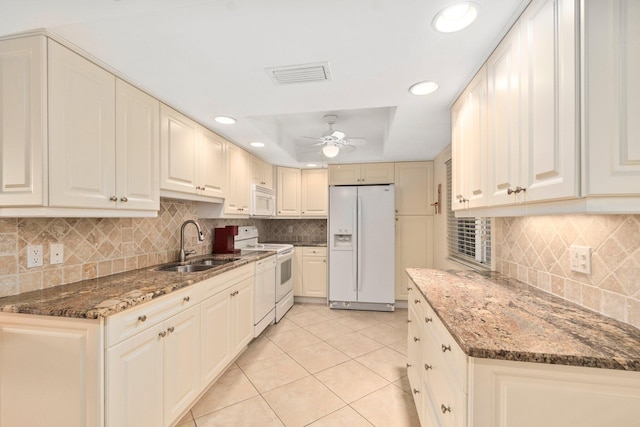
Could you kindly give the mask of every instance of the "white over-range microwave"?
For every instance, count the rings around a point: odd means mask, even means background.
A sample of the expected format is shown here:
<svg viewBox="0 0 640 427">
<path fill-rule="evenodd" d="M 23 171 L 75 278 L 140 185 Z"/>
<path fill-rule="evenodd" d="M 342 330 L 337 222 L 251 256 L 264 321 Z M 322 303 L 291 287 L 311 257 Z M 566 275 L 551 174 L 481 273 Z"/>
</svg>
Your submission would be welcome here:
<svg viewBox="0 0 640 427">
<path fill-rule="evenodd" d="M 275 216 L 276 203 L 274 190 L 254 184 L 253 183 L 251 193 L 251 209 L 250 213 L 252 216 L 269 217 Z"/>
</svg>

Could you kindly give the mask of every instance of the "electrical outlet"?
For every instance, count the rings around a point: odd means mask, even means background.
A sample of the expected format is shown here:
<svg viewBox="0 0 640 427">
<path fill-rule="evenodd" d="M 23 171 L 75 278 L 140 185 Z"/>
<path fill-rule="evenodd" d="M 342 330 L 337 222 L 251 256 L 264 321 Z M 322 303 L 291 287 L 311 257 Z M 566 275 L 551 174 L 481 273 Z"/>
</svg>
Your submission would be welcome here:
<svg viewBox="0 0 640 427">
<path fill-rule="evenodd" d="M 591 248 L 589 247 L 572 245 L 570 248 L 570 269 L 573 271 L 586 274 L 591 274 Z"/>
<path fill-rule="evenodd" d="M 51 265 L 63 263 L 64 259 L 64 248 L 63 244 L 52 244 L 54 243 L 50 244 L 50 263 Z"/>
<path fill-rule="evenodd" d="M 27 268 L 39 267 L 43 265 L 43 245 L 31 245 L 27 247 Z"/>
</svg>

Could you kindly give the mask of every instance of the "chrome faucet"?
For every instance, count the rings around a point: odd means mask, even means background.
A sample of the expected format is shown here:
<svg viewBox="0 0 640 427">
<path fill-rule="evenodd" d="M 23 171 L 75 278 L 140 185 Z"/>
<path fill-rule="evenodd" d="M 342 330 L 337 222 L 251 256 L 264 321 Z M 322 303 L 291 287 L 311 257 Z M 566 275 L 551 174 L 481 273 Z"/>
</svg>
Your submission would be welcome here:
<svg viewBox="0 0 640 427">
<path fill-rule="evenodd" d="M 197 252 L 194 250 L 184 251 L 184 229 L 187 224 L 191 223 L 197 228 L 198 234 L 198 239 L 200 242 L 204 241 L 204 235 L 200 228 L 199 224 L 193 220 L 188 220 L 183 223 L 181 227 L 180 240 L 180 262 L 184 262 L 186 260 L 186 256 Z"/>
</svg>

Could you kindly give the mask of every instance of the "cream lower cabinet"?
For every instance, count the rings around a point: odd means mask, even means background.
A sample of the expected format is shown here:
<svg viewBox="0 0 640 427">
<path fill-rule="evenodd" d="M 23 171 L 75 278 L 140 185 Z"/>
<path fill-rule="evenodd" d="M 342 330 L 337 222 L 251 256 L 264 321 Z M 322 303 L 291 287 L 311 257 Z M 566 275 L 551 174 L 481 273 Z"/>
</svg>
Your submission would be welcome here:
<svg viewBox="0 0 640 427">
<path fill-rule="evenodd" d="M 303 254 L 302 265 L 302 296 L 311 297 L 327 297 L 327 247 L 302 247 Z"/>
<path fill-rule="evenodd" d="M 294 251 L 292 270 L 293 290 L 294 296 L 302 296 L 303 292 L 303 254 L 302 247 L 296 247 Z"/>
<path fill-rule="evenodd" d="M 437 426 L 554 427 L 581 426 L 591 427 L 636 425 L 640 417 L 640 372 L 579 367 L 467 357 L 411 280 L 407 280 L 409 296 L 408 360 L 407 373 L 422 426 Z"/>
</svg>

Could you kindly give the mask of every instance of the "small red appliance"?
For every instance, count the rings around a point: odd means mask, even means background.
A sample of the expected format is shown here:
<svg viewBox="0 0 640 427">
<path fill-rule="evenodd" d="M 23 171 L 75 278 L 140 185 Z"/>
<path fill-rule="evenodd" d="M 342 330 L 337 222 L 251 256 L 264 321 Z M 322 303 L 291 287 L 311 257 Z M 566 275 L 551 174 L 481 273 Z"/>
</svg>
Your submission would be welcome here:
<svg viewBox="0 0 640 427">
<path fill-rule="evenodd" d="M 214 244 L 213 253 L 238 253 L 241 251 L 234 248 L 234 238 L 238 233 L 238 225 L 233 225 L 222 228 L 214 228 Z"/>
</svg>

